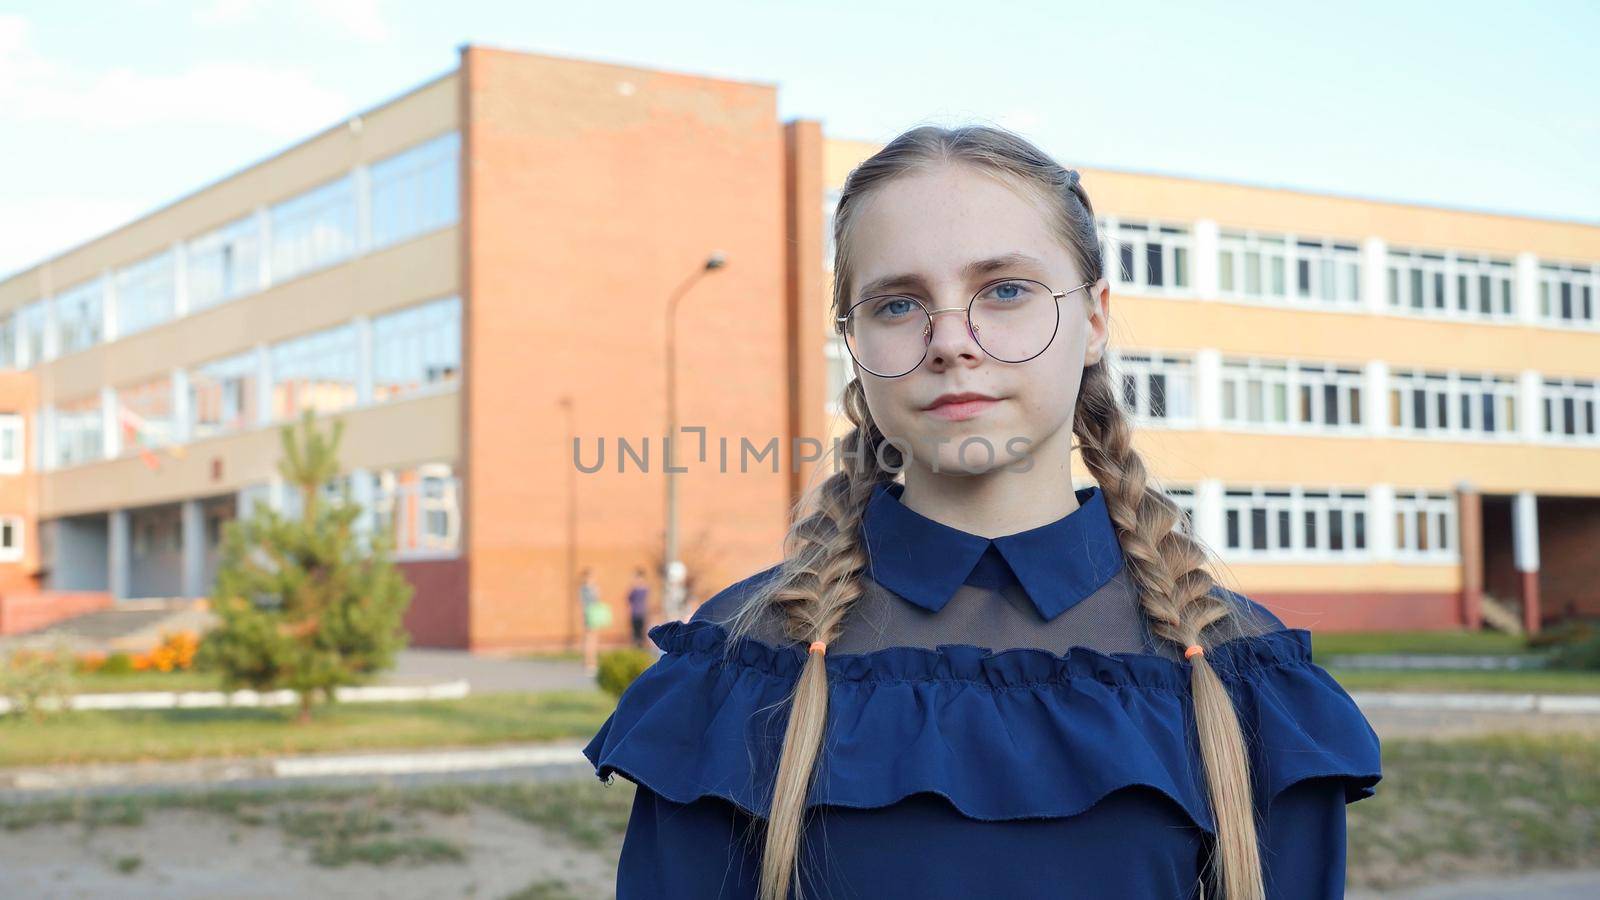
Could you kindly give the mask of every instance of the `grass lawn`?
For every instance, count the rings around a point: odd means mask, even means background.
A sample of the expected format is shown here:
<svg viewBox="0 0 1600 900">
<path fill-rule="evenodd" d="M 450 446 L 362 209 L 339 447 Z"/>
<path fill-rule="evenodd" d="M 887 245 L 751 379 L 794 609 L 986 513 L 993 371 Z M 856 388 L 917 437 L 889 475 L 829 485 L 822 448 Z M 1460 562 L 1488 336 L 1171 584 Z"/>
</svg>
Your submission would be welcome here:
<svg viewBox="0 0 1600 900">
<path fill-rule="evenodd" d="M 1321 665 L 1327 657 L 1334 655 L 1379 654 L 1514 655 L 1532 652 L 1525 646 L 1524 637 L 1496 632 L 1438 631 L 1425 632 L 1313 633 L 1313 656 Z"/>
<path fill-rule="evenodd" d="M 1354 670 L 1329 667 L 1328 671 L 1348 691 L 1469 692 L 1570 694 L 1600 694 L 1600 672 L 1572 670 L 1496 671 L 1422 671 Z"/>
<path fill-rule="evenodd" d="M 92 711 L 60 712 L 35 723 L 17 715 L 0 718 L 0 766 L 218 757 L 242 757 L 304 753 L 476 745 L 592 736 L 615 706 L 613 697 L 598 690 L 476 695 L 456 700 L 354 703 L 318 708 L 314 722 L 303 725 L 294 722 L 294 707 Z"/>
<path fill-rule="evenodd" d="M 1448 741 L 1390 739 L 1383 742 L 1383 778 L 1375 796 L 1347 806 L 1349 886 L 1381 889 L 1471 876 L 1600 865 L 1600 745 L 1585 735 L 1532 736 L 1506 734 Z"/>
<path fill-rule="evenodd" d="M 97 673 L 74 676 L 73 689 L 79 693 L 111 693 L 161 691 L 213 691 L 222 689 L 220 677 L 217 673 L 193 671 L 177 671 L 172 672 L 146 671 L 115 675 Z"/>
</svg>

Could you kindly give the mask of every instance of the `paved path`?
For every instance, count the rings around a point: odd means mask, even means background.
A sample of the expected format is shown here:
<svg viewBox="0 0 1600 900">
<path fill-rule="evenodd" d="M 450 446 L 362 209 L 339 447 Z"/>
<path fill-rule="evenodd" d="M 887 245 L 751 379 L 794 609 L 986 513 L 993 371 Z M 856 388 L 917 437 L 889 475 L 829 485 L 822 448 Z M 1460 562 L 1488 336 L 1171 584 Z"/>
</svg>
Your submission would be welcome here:
<svg viewBox="0 0 1600 900">
<path fill-rule="evenodd" d="M 1512 897 L 1521 900 L 1590 900 L 1600 896 L 1600 869 L 1537 873 L 1505 878 L 1478 878 L 1393 892 L 1354 890 L 1347 893 L 1347 900 L 1481 900 L 1505 900 Z"/>
<path fill-rule="evenodd" d="M 497 693 L 571 689 L 582 690 L 597 688 L 593 677 L 584 675 L 581 662 L 575 660 L 498 657 L 453 650 L 421 649 L 405 649 L 398 654 L 396 668 L 383 678 L 383 684 L 416 684 L 444 682 L 464 679 L 470 682 L 472 693 Z"/>
</svg>

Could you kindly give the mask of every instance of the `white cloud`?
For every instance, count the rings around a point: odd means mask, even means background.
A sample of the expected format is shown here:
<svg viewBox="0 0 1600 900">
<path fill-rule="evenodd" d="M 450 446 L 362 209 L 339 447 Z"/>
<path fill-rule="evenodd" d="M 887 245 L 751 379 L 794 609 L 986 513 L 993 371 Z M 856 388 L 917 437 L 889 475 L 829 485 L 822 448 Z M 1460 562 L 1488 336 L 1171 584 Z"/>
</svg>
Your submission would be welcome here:
<svg viewBox="0 0 1600 900">
<path fill-rule="evenodd" d="M 381 0 L 299 0 L 292 4 L 279 3 L 276 8 L 296 18 L 306 25 L 326 27 L 339 35 L 371 43 L 387 40 L 391 34 L 381 7 Z M 257 21 L 273 5 L 263 0 L 213 0 L 195 13 L 195 21 L 203 25 L 223 27 L 237 27 Z"/>
<path fill-rule="evenodd" d="M 95 72 L 77 70 L 41 56 L 29 43 L 27 22 L 15 15 L 0 17 L 0 118 L 12 126 L 43 123 L 70 124 L 91 131 L 121 130 L 139 127 L 186 124 L 241 127 L 275 138 L 293 137 L 324 127 L 350 111 L 350 102 L 342 93 L 319 86 L 308 74 L 280 67 L 231 62 L 206 62 L 175 73 L 152 74 L 121 68 Z"/>
<path fill-rule="evenodd" d="M 128 222 L 138 215 L 147 211 L 150 203 L 132 198 L 65 196 L 38 196 L 19 199 L 8 199 L 0 209 L 0 280 L 64 251 L 95 235 L 103 234 Z"/>
</svg>

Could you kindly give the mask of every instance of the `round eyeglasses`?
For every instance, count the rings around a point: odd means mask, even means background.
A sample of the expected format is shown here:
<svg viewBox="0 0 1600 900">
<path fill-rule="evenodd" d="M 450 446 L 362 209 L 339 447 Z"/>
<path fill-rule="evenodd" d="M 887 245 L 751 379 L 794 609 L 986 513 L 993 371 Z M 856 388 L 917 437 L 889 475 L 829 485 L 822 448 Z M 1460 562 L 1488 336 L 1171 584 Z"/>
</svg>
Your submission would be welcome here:
<svg viewBox="0 0 1600 900">
<path fill-rule="evenodd" d="M 1035 280 L 1011 278 L 992 282 L 979 289 L 966 306 L 930 310 L 918 299 L 904 295 L 882 295 L 865 298 L 852 305 L 846 316 L 835 317 L 851 356 L 864 370 L 881 377 L 900 377 L 916 369 L 926 357 L 931 341 L 934 314 L 965 311 L 969 332 L 983 351 L 996 360 L 1011 363 L 1025 362 L 1043 353 L 1053 340 L 1060 321 L 1059 299 L 1094 284 L 1090 281 L 1060 293 Z"/>
</svg>

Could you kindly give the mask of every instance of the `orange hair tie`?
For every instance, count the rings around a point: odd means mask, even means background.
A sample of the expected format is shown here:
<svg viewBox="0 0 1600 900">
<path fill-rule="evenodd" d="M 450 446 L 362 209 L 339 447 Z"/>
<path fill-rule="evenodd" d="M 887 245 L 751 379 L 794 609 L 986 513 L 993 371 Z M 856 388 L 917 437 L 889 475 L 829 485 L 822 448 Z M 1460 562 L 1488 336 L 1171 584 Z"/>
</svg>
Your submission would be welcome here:
<svg viewBox="0 0 1600 900">
<path fill-rule="evenodd" d="M 825 654 L 826 642 L 819 640 L 811 642 L 809 649 L 809 653 L 821 653 Z"/>
<path fill-rule="evenodd" d="M 1203 654 L 1204 649 L 1201 645 L 1193 644 L 1187 647 L 1184 652 L 1184 656 L 1187 661 L 1194 656 Z"/>
</svg>

